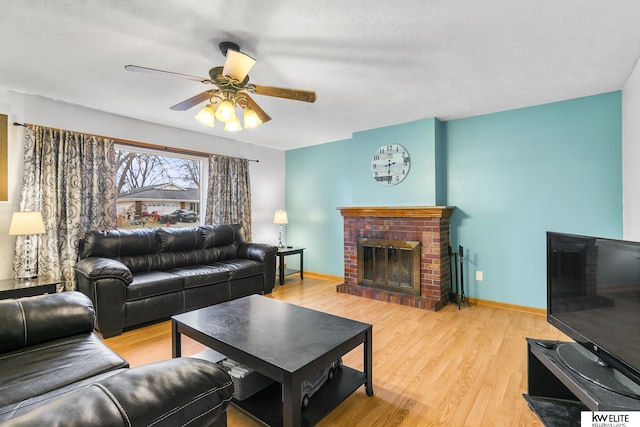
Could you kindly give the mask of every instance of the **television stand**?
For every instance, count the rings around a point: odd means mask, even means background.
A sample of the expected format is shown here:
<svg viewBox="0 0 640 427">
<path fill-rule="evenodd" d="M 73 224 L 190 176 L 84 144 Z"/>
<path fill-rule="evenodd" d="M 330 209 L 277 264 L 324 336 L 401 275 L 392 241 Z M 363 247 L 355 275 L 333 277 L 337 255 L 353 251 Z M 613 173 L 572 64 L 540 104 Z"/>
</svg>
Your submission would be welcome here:
<svg viewBox="0 0 640 427">
<path fill-rule="evenodd" d="M 640 411 L 640 400 L 625 396 L 602 387 L 586 379 L 566 366 L 558 353 L 558 347 L 564 347 L 563 354 L 568 349 L 564 346 L 580 346 L 576 343 L 560 342 L 527 338 L 528 362 L 528 393 L 523 395 L 530 407 L 545 425 L 562 426 L 576 426 L 580 424 L 580 411 Z"/>
</svg>

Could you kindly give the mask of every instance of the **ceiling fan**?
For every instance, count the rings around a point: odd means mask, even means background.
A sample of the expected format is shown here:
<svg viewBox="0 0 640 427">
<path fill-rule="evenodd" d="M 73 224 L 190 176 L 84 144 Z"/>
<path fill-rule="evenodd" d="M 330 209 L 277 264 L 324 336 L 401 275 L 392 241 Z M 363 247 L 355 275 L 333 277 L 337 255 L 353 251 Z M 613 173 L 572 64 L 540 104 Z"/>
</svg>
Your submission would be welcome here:
<svg viewBox="0 0 640 427">
<path fill-rule="evenodd" d="M 249 94 L 253 94 L 276 97 L 312 103 L 317 99 L 314 91 L 266 86 L 249 83 L 249 72 L 256 60 L 241 52 L 237 44 L 230 42 L 221 42 L 219 47 L 226 60 L 224 65 L 214 67 L 209 70 L 209 78 L 188 75 L 133 65 L 126 65 L 125 69 L 129 71 L 162 75 L 196 81 L 206 84 L 214 85 L 215 89 L 209 89 L 170 107 L 170 109 L 178 111 L 185 111 L 209 99 L 209 101 L 196 116 L 197 121 L 210 127 L 214 126 L 215 118 L 225 123 L 225 130 L 238 130 L 243 129 L 234 110 L 239 107 L 244 111 L 243 120 L 245 128 L 252 128 L 272 119 L 253 99 Z"/>
</svg>

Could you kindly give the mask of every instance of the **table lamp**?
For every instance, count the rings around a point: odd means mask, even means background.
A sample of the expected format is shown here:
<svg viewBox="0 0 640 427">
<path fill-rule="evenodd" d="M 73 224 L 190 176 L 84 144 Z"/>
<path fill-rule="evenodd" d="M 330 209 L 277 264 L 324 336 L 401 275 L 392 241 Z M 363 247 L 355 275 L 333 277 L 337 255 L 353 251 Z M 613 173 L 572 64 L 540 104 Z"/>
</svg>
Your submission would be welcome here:
<svg viewBox="0 0 640 427">
<path fill-rule="evenodd" d="M 284 247 L 283 238 L 283 225 L 288 223 L 288 221 L 287 212 L 283 210 L 277 210 L 275 213 L 273 223 L 279 225 L 279 240 L 278 247 L 282 248 Z"/>
<path fill-rule="evenodd" d="M 31 270 L 32 245 L 31 238 L 32 235 L 43 234 L 46 232 L 41 212 L 33 211 L 25 211 L 23 212 L 14 212 L 12 218 L 8 235 L 25 236 L 24 244 L 25 246 L 25 257 L 26 259 L 24 273 L 24 277 L 18 277 L 18 279 L 27 280 L 37 277 L 37 273 L 33 274 Z"/>
</svg>

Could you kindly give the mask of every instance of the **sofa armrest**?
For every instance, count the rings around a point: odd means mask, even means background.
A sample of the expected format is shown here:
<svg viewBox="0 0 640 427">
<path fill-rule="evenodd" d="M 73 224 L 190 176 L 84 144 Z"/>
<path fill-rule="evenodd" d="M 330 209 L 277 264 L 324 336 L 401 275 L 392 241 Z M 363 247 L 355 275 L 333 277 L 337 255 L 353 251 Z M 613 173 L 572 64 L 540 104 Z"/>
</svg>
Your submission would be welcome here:
<svg viewBox="0 0 640 427">
<path fill-rule="evenodd" d="M 95 313 L 91 300 L 78 291 L 66 292 L 15 299 L 0 300 L 0 354 L 75 335 L 89 333 L 93 331 L 95 319 Z"/>
<path fill-rule="evenodd" d="M 238 249 L 238 257 L 256 261 L 264 263 L 263 292 L 267 294 L 271 293 L 275 285 L 276 256 L 278 249 L 276 246 L 258 243 L 241 243 Z"/>
<path fill-rule="evenodd" d="M 96 313 L 96 328 L 104 338 L 121 334 L 124 327 L 126 287 L 133 282 L 133 275 L 127 266 L 114 259 L 99 257 L 89 257 L 76 262 L 75 267 L 77 289 L 90 298 L 94 305 Z"/>
<path fill-rule="evenodd" d="M 233 395 L 233 384 L 229 375 L 216 364 L 203 360 L 188 358 L 177 358 L 154 363 L 130 369 L 76 391 L 8 421 L 5 426 L 67 426 L 71 425 L 112 426 L 140 426 L 169 427 L 186 425 L 190 427 L 214 425 L 221 417 L 226 420 L 226 408 Z"/>
<path fill-rule="evenodd" d="M 109 278 L 113 278 L 121 280 L 126 284 L 130 284 L 133 280 L 132 274 L 128 267 L 116 260 L 108 258 L 96 257 L 89 257 L 78 261 L 74 267 L 77 275 L 81 275 L 90 281 L 95 280 Z"/>
<path fill-rule="evenodd" d="M 268 259 L 271 254 L 275 255 L 278 249 L 274 246 L 266 244 L 258 243 L 241 243 L 238 249 L 238 257 L 255 261 L 264 262 Z"/>
</svg>

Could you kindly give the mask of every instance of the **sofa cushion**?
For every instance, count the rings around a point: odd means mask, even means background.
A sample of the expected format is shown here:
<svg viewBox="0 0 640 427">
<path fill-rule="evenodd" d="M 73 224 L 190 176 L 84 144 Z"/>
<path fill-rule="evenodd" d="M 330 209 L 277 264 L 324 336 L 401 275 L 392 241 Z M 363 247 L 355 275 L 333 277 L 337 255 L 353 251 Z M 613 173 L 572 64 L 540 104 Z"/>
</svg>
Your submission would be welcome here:
<svg viewBox="0 0 640 427">
<path fill-rule="evenodd" d="M 207 248 L 232 245 L 233 244 L 238 245 L 244 242 L 245 240 L 243 227 L 238 224 L 233 224 L 229 225 L 200 226 L 204 236 L 204 247 Z"/>
<path fill-rule="evenodd" d="M 95 334 L 84 334 L 56 340 L 0 355 L 0 376 L 2 383 L 0 390 L 0 407 L 4 407 L 59 388 L 104 372 L 129 367 L 127 362 L 103 344 L 101 340 Z"/>
<path fill-rule="evenodd" d="M 184 279 L 184 289 L 210 285 L 215 283 L 226 282 L 229 278 L 229 268 L 225 265 L 193 265 L 168 270 L 167 272 L 173 274 L 180 276 Z"/>
<path fill-rule="evenodd" d="M 238 258 L 237 257 L 237 251 L 238 247 L 237 244 L 232 244 L 230 245 L 215 247 L 208 250 L 211 254 L 211 263 L 218 261 L 234 259 Z"/>
<path fill-rule="evenodd" d="M 5 353 L 61 338 L 73 336 L 77 334 L 89 333 L 93 331 L 95 320 L 95 314 L 91 300 L 81 293 L 77 292 L 63 292 L 46 296 L 42 295 L 38 296 L 23 298 L 16 300 L 12 299 L 0 300 L 0 343 L 0 353 Z M 52 318 L 57 320 L 51 323 Z"/>
<path fill-rule="evenodd" d="M 117 230 L 95 231 L 90 232 L 85 235 L 81 249 L 79 258 L 96 257 L 117 258 L 124 256 L 142 254 L 149 254 L 158 252 L 159 247 L 156 233 L 151 229 L 123 229 Z"/>
<path fill-rule="evenodd" d="M 230 300 L 230 283 L 227 281 L 211 284 L 204 286 L 196 286 L 184 289 L 184 311 L 189 311 L 218 304 Z"/>
<path fill-rule="evenodd" d="M 159 320 L 168 320 L 173 314 L 185 312 L 185 304 L 184 291 L 179 292 L 174 292 L 133 300 L 127 300 L 124 304 L 124 322 L 123 327 L 127 328 Z"/>
<path fill-rule="evenodd" d="M 141 272 L 134 274 L 132 283 L 126 287 L 126 300 L 129 301 L 180 291 L 182 290 L 184 281 L 182 277 L 167 271 L 153 271 L 149 272 Z"/>
<path fill-rule="evenodd" d="M 162 270 L 167 270 L 174 267 L 179 267 L 193 265 L 205 265 L 214 261 L 214 255 L 211 250 L 201 249 L 193 249 L 195 250 L 190 250 L 167 252 L 161 252 L 160 257 L 162 261 Z"/>
<path fill-rule="evenodd" d="M 211 266 L 222 269 L 227 269 L 229 272 L 231 280 L 239 278 L 243 278 L 261 274 L 264 272 L 264 264 L 260 262 L 246 259 L 232 259 L 230 260 L 225 260 L 216 262 Z"/>
<path fill-rule="evenodd" d="M 204 248 L 204 237 L 203 230 L 199 227 L 180 227 L 176 228 L 160 228 L 156 231 L 158 238 L 160 251 L 164 252 L 169 251 L 183 251 L 195 249 L 200 249 Z"/>
<path fill-rule="evenodd" d="M 123 264 L 133 273 L 145 271 L 161 270 L 163 266 L 161 257 L 161 253 L 154 253 L 152 254 L 144 254 L 116 257 L 115 259 Z"/>
</svg>

